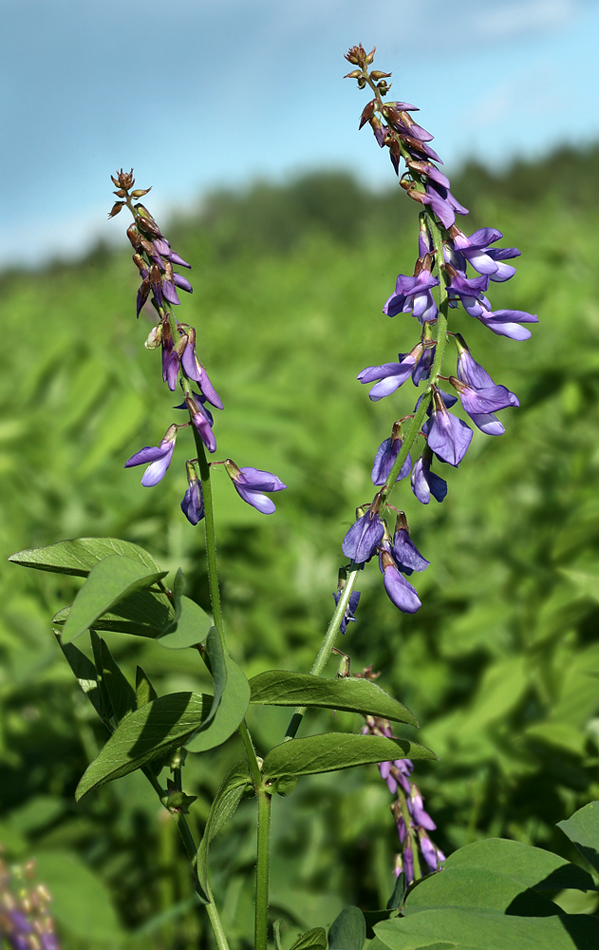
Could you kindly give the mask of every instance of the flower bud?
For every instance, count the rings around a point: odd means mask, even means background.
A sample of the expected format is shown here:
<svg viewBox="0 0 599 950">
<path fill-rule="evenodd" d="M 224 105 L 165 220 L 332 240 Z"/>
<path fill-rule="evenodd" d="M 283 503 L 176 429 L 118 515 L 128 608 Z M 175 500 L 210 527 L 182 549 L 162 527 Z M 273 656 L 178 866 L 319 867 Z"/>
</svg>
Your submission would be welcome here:
<svg viewBox="0 0 599 950">
<path fill-rule="evenodd" d="M 144 345 L 149 350 L 155 349 L 161 346 L 162 342 L 163 331 L 162 324 L 159 324 L 151 330 Z"/>
</svg>

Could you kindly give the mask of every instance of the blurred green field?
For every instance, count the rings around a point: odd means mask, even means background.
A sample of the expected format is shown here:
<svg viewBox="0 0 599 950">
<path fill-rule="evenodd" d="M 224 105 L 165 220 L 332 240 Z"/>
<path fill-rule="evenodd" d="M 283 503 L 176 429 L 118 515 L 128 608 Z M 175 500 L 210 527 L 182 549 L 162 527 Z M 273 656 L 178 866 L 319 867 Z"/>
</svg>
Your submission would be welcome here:
<svg viewBox="0 0 599 950">
<path fill-rule="evenodd" d="M 358 619 L 342 641 L 355 673 L 368 664 L 381 671 L 380 683 L 413 710 L 422 726 L 417 738 L 440 755 L 439 763 L 417 765 L 416 778 L 438 827 L 434 840 L 447 852 L 481 836 L 502 835 L 571 854 L 555 823 L 599 794 L 599 413 L 599 279 L 595 217 L 599 148 L 581 154 L 565 151 L 497 177 L 473 165 L 453 179 L 453 191 L 472 211 L 464 230 L 494 225 L 521 251 L 516 278 L 492 289 L 492 304 L 537 312 L 541 321 L 525 344 L 495 336 L 461 311 L 452 326 L 463 334 L 478 362 L 520 397 L 521 408 L 501 414 L 507 433 L 497 440 L 477 433 L 460 470 L 444 471 L 450 490 L 443 504 L 419 505 L 403 482 L 394 503 L 406 510 L 414 541 L 432 565 L 415 582 L 424 605 L 415 617 L 403 616 L 387 601 L 375 563 L 364 572 Z M 395 419 L 413 409 L 413 385 L 374 405 L 354 377 L 366 366 L 393 360 L 417 341 L 417 325 L 410 316 L 389 319 L 380 312 L 399 272 L 411 273 L 416 253 L 416 212 L 399 189 L 374 196 L 344 175 L 322 173 L 279 187 L 263 184 L 243 195 L 215 194 L 198 217 L 175 220 L 166 232 L 176 250 L 192 264 L 193 297 L 184 299 L 181 314 L 198 329 L 198 352 L 226 406 L 216 419 L 217 457 L 276 472 L 289 488 L 275 497 L 277 515 L 267 519 L 236 498 L 223 471 L 215 474 L 223 601 L 231 652 L 249 676 L 269 667 L 308 671 L 330 616 L 343 539 L 358 504 L 371 500 L 371 460 Z M 76 536 L 116 536 L 145 545 L 166 569 L 183 568 L 196 600 L 208 609 L 202 526 L 192 528 L 178 510 L 185 486 L 183 437 L 167 478 L 154 490 L 140 487 L 141 469 L 124 470 L 124 461 L 143 445 L 156 444 L 174 417 L 175 398 L 161 382 L 158 353 L 143 349 L 150 322 L 135 319 L 136 272 L 128 255 L 99 248 L 82 263 L 3 274 L 0 283 L 9 338 L 0 355 L 0 467 L 3 508 L 2 555 Z M 138 773 L 74 805 L 73 788 L 103 739 L 52 638 L 49 620 L 76 592 L 74 579 L 24 570 L 10 564 L 0 578 L 0 839 L 11 861 L 34 856 L 52 893 L 64 947 L 192 948 L 204 932 L 179 851 L 176 829 Z M 273 830 L 273 911 L 288 922 L 288 934 L 332 920 L 342 903 L 383 907 L 391 890 L 395 833 L 387 791 L 374 767 L 304 780 L 291 797 L 276 801 Z M 243 803 L 223 840 L 215 842 L 215 894 L 242 947 L 251 936 L 252 803 Z M 185 655 L 110 633 L 110 646 L 130 672 L 141 662 L 159 690 L 197 688 L 198 676 Z M 224 749 L 189 758 L 187 792 L 200 796 L 194 810 L 200 827 L 223 769 L 240 752 L 233 739 Z M 251 712 L 260 752 L 282 739 L 287 714 Z M 324 712 L 306 731 L 336 720 Z"/>
</svg>

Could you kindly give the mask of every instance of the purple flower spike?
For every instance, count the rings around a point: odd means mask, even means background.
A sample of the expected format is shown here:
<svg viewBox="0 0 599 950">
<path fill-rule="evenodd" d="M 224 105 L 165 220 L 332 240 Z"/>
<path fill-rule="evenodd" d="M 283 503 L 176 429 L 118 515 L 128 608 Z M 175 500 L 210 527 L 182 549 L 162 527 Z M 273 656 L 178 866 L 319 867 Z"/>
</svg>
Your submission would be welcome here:
<svg viewBox="0 0 599 950">
<path fill-rule="evenodd" d="M 416 591 L 400 572 L 392 556 L 386 551 L 382 551 L 379 556 L 379 564 L 383 577 L 386 593 L 394 604 L 403 612 L 413 614 L 420 608 L 421 602 Z"/>
<path fill-rule="evenodd" d="M 267 491 L 272 492 L 285 489 L 287 486 L 274 474 L 251 467 L 238 468 L 229 458 L 224 464 L 236 490 L 243 500 L 264 514 L 272 514 L 277 509 L 272 501 L 261 492 Z"/>
<path fill-rule="evenodd" d="M 151 487 L 159 483 L 164 476 L 171 462 L 177 434 L 177 426 L 171 424 L 159 446 L 155 447 L 144 447 L 126 462 L 125 468 L 150 463 L 143 476 L 141 482 L 146 487 Z"/>
<path fill-rule="evenodd" d="M 192 525 L 195 525 L 205 517 L 202 488 L 193 463 L 186 462 L 187 470 L 188 486 L 181 504 L 181 508 L 183 512 Z"/>
<path fill-rule="evenodd" d="M 356 622 L 355 612 L 358 606 L 361 595 L 361 592 L 352 592 L 350 595 L 349 601 L 340 624 L 340 633 L 345 635 L 348 622 Z M 341 594 L 341 590 L 333 594 L 336 606 L 338 604 Z"/>
<path fill-rule="evenodd" d="M 470 444 L 473 434 L 471 429 L 462 421 L 448 412 L 440 392 L 436 389 L 432 406 L 432 417 L 423 425 L 423 431 L 427 438 L 429 447 L 443 461 L 457 467 L 463 458 Z"/>
<path fill-rule="evenodd" d="M 385 531 L 384 525 L 378 513 L 373 513 L 369 510 L 354 523 L 345 536 L 342 546 L 342 550 L 345 556 L 351 559 L 354 563 L 359 564 L 369 561 L 383 538 Z"/>
<path fill-rule="evenodd" d="M 413 492 L 419 501 L 424 504 L 428 504 L 432 495 L 438 502 L 442 502 L 447 494 L 447 484 L 444 479 L 432 472 L 430 468 L 430 459 L 423 456 L 415 463 L 411 476 L 411 483 Z"/>
<path fill-rule="evenodd" d="M 403 443 L 403 439 L 399 437 L 395 438 L 392 436 L 382 442 L 377 451 L 374 462 L 371 474 L 371 478 L 374 485 L 381 486 L 385 483 L 389 475 Z M 411 456 L 408 454 L 395 481 L 400 481 L 409 474 L 411 467 Z"/>
<path fill-rule="evenodd" d="M 369 398 L 373 401 L 378 401 L 382 398 L 395 392 L 412 373 L 423 351 L 423 346 L 420 342 L 409 354 L 398 354 L 399 362 L 383 364 L 379 366 L 367 367 L 356 377 L 363 385 L 378 380 L 369 393 Z"/>
</svg>

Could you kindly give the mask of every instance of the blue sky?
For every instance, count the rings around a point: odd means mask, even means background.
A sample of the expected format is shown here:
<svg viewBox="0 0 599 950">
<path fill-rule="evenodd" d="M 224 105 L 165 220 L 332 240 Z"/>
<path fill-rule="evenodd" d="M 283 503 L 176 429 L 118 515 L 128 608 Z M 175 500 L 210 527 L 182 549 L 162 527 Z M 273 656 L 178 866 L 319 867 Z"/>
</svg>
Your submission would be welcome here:
<svg viewBox="0 0 599 950">
<path fill-rule="evenodd" d="M 0 0 L 3 29 L 0 174 L 0 263 L 31 263 L 84 252 L 98 236 L 112 240 L 120 225 L 105 220 L 112 200 L 109 174 L 119 167 L 134 167 L 139 186 L 153 185 L 151 210 L 163 216 L 170 207 L 194 209 L 205 191 L 217 186 L 241 187 L 260 176 L 279 180 L 315 167 L 346 167 L 376 186 L 394 180 L 388 159 L 375 145 L 368 127 L 358 134 L 356 122 L 367 97 L 342 76 L 349 68 L 342 56 L 351 44 L 377 45 L 377 66 L 393 72 L 393 95 L 421 106 L 419 121 L 436 136 L 434 145 L 450 171 L 471 155 L 497 167 L 517 156 L 536 156 L 565 141 L 577 144 L 599 141 L 599 0 L 505 0 L 500 4 L 453 0 L 279 0 Z"/>
</svg>

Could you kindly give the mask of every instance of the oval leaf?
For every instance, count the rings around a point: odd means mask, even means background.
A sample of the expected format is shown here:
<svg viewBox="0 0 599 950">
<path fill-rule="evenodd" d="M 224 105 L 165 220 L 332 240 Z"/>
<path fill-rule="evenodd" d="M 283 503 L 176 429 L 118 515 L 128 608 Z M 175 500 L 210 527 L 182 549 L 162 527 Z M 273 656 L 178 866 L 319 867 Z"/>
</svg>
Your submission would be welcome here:
<svg viewBox="0 0 599 950">
<path fill-rule="evenodd" d="M 214 699 L 209 715 L 196 734 L 186 744 L 186 749 L 191 752 L 202 752 L 220 745 L 228 739 L 238 727 L 248 708 L 250 697 L 250 687 L 245 675 L 237 665 L 224 651 L 216 628 L 212 626 L 206 641 L 206 654 L 214 680 Z"/>
<path fill-rule="evenodd" d="M 580 853 L 592 866 L 595 870 L 599 872 L 599 802 L 593 801 L 576 812 L 569 819 L 558 822 L 557 826 L 569 837 Z"/>
<path fill-rule="evenodd" d="M 133 712 L 120 724 L 96 758 L 86 770 L 76 790 L 76 800 L 80 800 L 88 792 L 141 767 L 147 762 L 173 751 L 184 744 L 207 716 L 212 705 L 213 697 L 189 692 L 181 692 L 158 698 Z"/>
<path fill-rule="evenodd" d="M 373 682 L 362 678 L 345 677 L 332 680 L 308 674 L 272 670 L 256 675 L 250 680 L 251 692 L 251 703 L 258 704 L 328 708 L 375 716 L 405 723 L 418 727 L 418 722 L 410 711 Z"/>
<path fill-rule="evenodd" d="M 442 907 L 461 907 L 473 910 L 492 911 L 523 917 L 542 917 L 558 915 L 564 913 L 553 901 L 516 881 L 506 874 L 479 868 L 445 868 L 442 873 L 426 875 L 409 894 L 402 909 L 404 915 Z"/>
<path fill-rule="evenodd" d="M 8 560 L 26 567 L 52 572 L 86 577 L 97 563 L 110 556 L 121 555 L 140 562 L 151 572 L 157 572 L 161 569 L 152 556 L 138 545 L 115 538 L 81 538 L 58 542 L 44 547 L 21 551 L 11 556 Z"/>
<path fill-rule="evenodd" d="M 158 572 L 148 573 L 147 567 L 138 561 L 119 555 L 114 555 L 104 559 L 93 567 L 86 582 L 78 593 L 72 606 L 65 624 L 63 634 L 63 642 L 69 643 L 88 629 L 102 615 L 135 591 L 149 587 L 169 572 Z"/>
<path fill-rule="evenodd" d="M 179 609 L 178 616 L 169 625 L 166 632 L 160 636 L 157 641 L 162 646 L 169 649 L 181 649 L 197 645 L 205 639 L 212 626 L 212 618 L 190 598 L 182 596 L 178 605 Z"/>
<path fill-rule="evenodd" d="M 331 925 L 328 936 L 329 950 L 362 950 L 366 939 L 366 924 L 364 915 L 358 907 L 350 905 L 341 912 Z"/>
<path fill-rule="evenodd" d="M 369 735 L 359 735 L 339 733 L 330 733 L 291 740 L 276 746 L 266 757 L 263 764 L 263 773 L 266 779 L 273 780 L 284 774 L 314 774 L 362 765 L 405 758 L 415 758 L 436 759 L 434 753 L 424 747 L 408 741 Z"/>
</svg>

